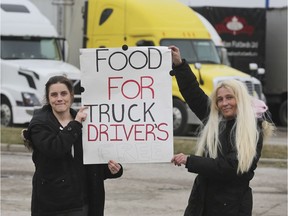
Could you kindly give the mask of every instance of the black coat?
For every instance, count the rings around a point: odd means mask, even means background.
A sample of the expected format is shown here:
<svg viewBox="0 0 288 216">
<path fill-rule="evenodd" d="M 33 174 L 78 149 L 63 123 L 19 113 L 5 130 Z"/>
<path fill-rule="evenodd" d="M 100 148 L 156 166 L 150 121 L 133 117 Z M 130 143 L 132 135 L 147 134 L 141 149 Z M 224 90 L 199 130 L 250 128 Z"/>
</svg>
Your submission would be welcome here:
<svg viewBox="0 0 288 216">
<path fill-rule="evenodd" d="M 32 159 L 35 165 L 35 172 L 33 176 L 32 187 L 32 202 L 31 211 L 33 216 L 40 216 L 47 215 L 51 216 L 60 213 L 69 212 L 81 210 L 84 204 L 89 204 L 89 216 L 102 216 L 104 211 L 105 194 L 104 185 L 104 180 L 108 178 L 116 178 L 121 176 L 123 172 L 122 166 L 118 174 L 113 175 L 109 170 L 107 164 L 95 165 L 83 165 L 82 132 L 82 124 L 76 121 L 71 121 L 64 129 L 53 114 L 50 106 L 46 105 L 42 109 L 35 111 L 28 128 L 27 138 L 32 141 L 33 151 Z M 73 117 L 77 116 L 75 111 L 71 109 L 70 111 Z M 72 153 L 72 147 L 74 150 Z"/>
<path fill-rule="evenodd" d="M 235 139 L 231 138 L 234 129 L 235 119 L 221 122 L 225 128 L 219 135 L 222 151 L 218 151 L 218 155 L 215 159 L 208 157 L 203 157 L 191 155 L 187 158 L 186 168 L 190 172 L 198 174 L 196 178 L 189 198 L 188 205 L 185 211 L 185 216 L 248 216 L 252 215 L 252 192 L 248 182 L 253 178 L 257 163 L 260 157 L 263 143 L 263 137 L 261 132 L 257 147 L 257 154 L 249 171 L 243 174 L 237 174 L 238 161 L 237 158 L 237 151 L 235 145 Z M 184 59 L 184 63 L 174 68 L 176 77 L 180 91 L 188 105 L 201 121 L 205 123 L 209 114 L 208 96 L 203 92 L 189 66 Z M 259 120 L 259 131 L 261 123 Z"/>
</svg>

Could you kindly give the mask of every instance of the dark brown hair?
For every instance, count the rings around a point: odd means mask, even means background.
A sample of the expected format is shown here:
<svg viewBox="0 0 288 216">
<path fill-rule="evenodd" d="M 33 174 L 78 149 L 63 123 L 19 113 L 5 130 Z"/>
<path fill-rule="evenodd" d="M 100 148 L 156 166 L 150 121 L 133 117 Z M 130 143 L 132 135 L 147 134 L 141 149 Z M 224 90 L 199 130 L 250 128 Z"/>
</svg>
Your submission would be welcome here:
<svg viewBox="0 0 288 216">
<path fill-rule="evenodd" d="M 47 82 L 45 86 L 45 95 L 46 103 L 49 104 L 49 89 L 52 84 L 61 83 L 66 85 L 69 91 L 72 96 L 73 99 L 74 97 L 74 92 L 73 85 L 72 81 L 67 78 L 68 77 L 62 76 L 54 76 L 50 78 Z"/>
<path fill-rule="evenodd" d="M 57 83 L 61 83 L 67 86 L 67 87 L 69 91 L 72 96 L 72 101 L 74 96 L 73 84 L 67 77 L 63 76 L 54 76 L 50 78 L 45 85 L 45 96 L 46 104 L 50 106 L 49 103 L 49 90 L 50 86 Z M 33 151 L 33 144 L 31 140 L 30 130 L 28 129 L 23 129 L 21 132 L 21 136 L 25 146 L 31 151 Z"/>
</svg>

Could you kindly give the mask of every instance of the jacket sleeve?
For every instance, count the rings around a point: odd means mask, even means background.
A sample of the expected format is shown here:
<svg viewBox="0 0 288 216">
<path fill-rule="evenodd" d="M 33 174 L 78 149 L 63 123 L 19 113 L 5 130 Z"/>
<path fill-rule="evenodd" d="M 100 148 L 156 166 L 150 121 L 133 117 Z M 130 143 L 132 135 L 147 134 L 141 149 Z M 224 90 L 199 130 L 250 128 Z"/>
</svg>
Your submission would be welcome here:
<svg viewBox="0 0 288 216">
<path fill-rule="evenodd" d="M 59 158 L 71 151 L 72 144 L 75 144 L 78 139 L 81 138 L 82 130 L 82 124 L 76 121 L 71 121 L 68 125 L 61 130 L 57 131 L 53 128 L 47 125 L 39 124 L 34 125 L 31 129 L 31 139 L 33 144 L 33 148 L 39 151 L 48 157 L 55 158 Z"/>
<path fill-rule="evenodd" d="M 114 174 L 111 173 L 108 167 L 108 164 L 105 164 L 104 173 L 104 180 L 109 179 L 118 178 L 122 176 L 123 172 L 123 168 L 121 164 L 120 165 L 121 167 L 118 173 Z"/>
<path fill-rule="evenodd" d="M 223 181 L 228 181 L 233 178 L 241 177 L 251 181 L 254 175 L 254 171 L 260 158 L 263 142 L 263 138 L 261 133 L 257 145 L 256 152 L 257 152 L 249 171 L 241 175 L 237 174 L 238 161 L 237 158 L 237 152 L 235 148 L 228 153 L 224 156 L 220 156 L 215 159 L 211 158 L 192 155 L 190 155 L 187 159 L 186 167 L 189 172 L 197 173 L 209 178 L 217 179 Z"/>
<path fill-rule="evenodd" d="M 179 89 L 183 97 L 190 108 L 202 122 L 206 119 L 209 113 L 209 104 L 208 106 L 209 99 L 208 97 L 199 86 L 199 84 L 195 76 L 190 67 L 187 63 L 185 59 L 183 59 L 183 61 L 181 65 L 175 67 L 174 65 L 173 70 L 173 74 L 175 74 Z"/>
</svg>

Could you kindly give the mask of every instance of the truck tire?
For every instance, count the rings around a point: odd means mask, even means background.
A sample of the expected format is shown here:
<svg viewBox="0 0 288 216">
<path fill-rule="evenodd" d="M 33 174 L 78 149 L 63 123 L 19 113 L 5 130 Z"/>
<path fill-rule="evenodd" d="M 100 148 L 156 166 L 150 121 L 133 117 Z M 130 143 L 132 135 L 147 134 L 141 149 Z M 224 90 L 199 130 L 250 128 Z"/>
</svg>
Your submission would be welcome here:
<svg viewBox="0 0 288 216">
<path fill-rule="evenodd" d="M 178 99 L 173 99 L 173 128 L 174 136 L 186 136 L 189 128 L 188 121 L 188 116 L 186 104 L 182 101 Z"/>
<path fill-rule="evenodd" d="M 280 105 L 279 112 L 279 119 L 281 126 L 285 126 L 286 128 L 287 124 L 287 100 L 286 100 Z"/>
<path fill-rule="evenodd" d="M 1 108 L 0 106 L 1 114 L 1 125 L 4 126 L 9 127 L 7 126 L 12 126 L 12 122 L 13 118 L 12 114 L 12 110 L 11 106 L 9 102 L 6 98 L 2 98 L 1 96 Z"/>
</svg>

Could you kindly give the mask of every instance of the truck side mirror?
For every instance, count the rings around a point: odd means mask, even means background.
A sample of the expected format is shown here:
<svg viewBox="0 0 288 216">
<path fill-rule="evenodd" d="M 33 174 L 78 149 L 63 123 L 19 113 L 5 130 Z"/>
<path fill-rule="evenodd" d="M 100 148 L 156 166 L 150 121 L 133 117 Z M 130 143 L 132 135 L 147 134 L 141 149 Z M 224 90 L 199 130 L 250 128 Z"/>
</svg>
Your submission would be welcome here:
<svg viewBox="0 0 288 216">
<path fill-rule="evenodd" d="M 194 64 L 196 69 L 199 70 L 200 70 L 202 66 L 201 63 L 198 62 Z"/>
<path fill-rule="evenodd" d="M 63 50 L 64 54 L 63 52 L 64 57 L 64 61 L 67 62 L 68 60 L 69 46 L 68 42 L 66 41 L 68 40 L 64 40 L 64 46 Z"/>
<path fill-rule="evenodd" d="M 222 64 L 226 65 L 231 66 L 231 64 L 228 57 L 228 53 L 226 48 L 222 47 L 220 50 L 220 59 Z"/>
<path fill-rule="evenodd" d="M 59 44 L 61 49 L 61 53 L 62 55 L 63 61 L 67 62 L 68 59 L 69 45 L 66 39 L 64 38 L 59 38 L 58 41 Z"/>
<path fill-rule="evenodd" d="M 202 65 L 200 64 L 202 63 L 195 63 L 195 68 L 198 70 L 200 70 Z"/>
<path fill-rule="evenodd" d="M 199 76 L 199 83 L 200 85 L 204 85 L 204 80 L 202 78 L 201 71 L 200 70 L 202 65 L 201 64 L 201 63 L 196 62 L 194 65 L 197 70 L 198 70 Z"/>
</svg>

